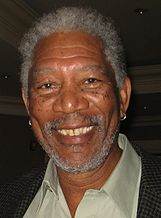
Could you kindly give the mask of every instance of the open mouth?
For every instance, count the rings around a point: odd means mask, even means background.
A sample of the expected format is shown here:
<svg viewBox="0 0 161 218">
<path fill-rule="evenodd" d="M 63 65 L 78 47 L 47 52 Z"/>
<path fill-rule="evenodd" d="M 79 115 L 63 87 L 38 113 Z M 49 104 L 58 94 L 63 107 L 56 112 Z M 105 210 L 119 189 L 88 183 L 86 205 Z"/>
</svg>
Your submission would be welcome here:
<svg viewBox="0 0 161 218">
<path fill-rule="evenodd" d="M 57 130 L 59 133 L 65 136 L 77 136 L 85 134 L 92 130 L 94 127 L 92 126 L 88 126 L 90 127 L 84 127 L 72 129 L 61 129 Z"/>
</svg>

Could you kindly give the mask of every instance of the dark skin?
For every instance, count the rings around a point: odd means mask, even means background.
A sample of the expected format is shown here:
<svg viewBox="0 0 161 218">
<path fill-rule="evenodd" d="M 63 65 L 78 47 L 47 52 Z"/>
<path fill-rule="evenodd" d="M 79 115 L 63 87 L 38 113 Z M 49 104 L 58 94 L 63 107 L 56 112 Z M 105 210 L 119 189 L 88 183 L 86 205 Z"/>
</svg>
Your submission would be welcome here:
<svg viewBox="0 0 161 218">
<path fill-rule="evenodd" d="M 117 87 L 113 71 L 109 63 L 106 62 L 102 44 L 100 40 L 83 32 L 69 32 L 67 33 L 55 33 L 40 41 L 35 48 L 33 63 L 29 76 L 29 96 L 25 96 L 25 91 L 23 90 L 23 98 L 32 123 L 33 129 L 37 137 L 42 143 L 49 157 L 55 149 L 60 157 L 71 166 L 83 166 L 89 162 L 101 149 L 106 138 L 111 138 L 110 134 L 116 131 L 118 123 L 122 114 L 126 112 L 129 103 L 131 87 L 129 79 L 125 78 L 123 85 L 119 91 Z M 94 169 L 90 169 L 84 172 L 75 174 L 64 170 L 63 168 L 57 167 L 60 184 L 67 202 L 72 217 L 74 217 L 77 208 L 86 190 L 91 189 L 100 189 L 110 175 L 117 164 L 121 156 L 121 151 L 118 146 L 116 136 L 109 154 L 103 163 Z M 50 137 L 42 131 L 44 124 L 49 121 L 62 118 L 66 117 L 65 121 L 60 124 Z M 103 122 L 102 132 L 94 125 L 87 122 L 84 117 L 88 117 L 90 115 L 102 116 Z M 64 135 L 66 131 L 76 132 L 76 135 Z M 91 128 L 88 132 L 82 133 L 82 129 L 86 130 L 90 127 Z M 108 149 L 109 145 L 108 143 L 104 145 Z"/>
</svg>

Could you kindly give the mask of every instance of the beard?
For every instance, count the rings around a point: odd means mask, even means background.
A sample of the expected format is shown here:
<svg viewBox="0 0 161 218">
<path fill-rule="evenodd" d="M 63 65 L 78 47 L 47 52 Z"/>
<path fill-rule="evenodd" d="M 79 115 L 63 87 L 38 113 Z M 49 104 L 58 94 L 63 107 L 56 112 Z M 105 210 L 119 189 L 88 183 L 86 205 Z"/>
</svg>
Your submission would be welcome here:
<svg viewBox="0 0 161 218">
<path fill-rule="evenodd" d="M 50 158 L 52 158 L 56 166 L 67 172 L 76 174 L 80 173 L 84 173 L 92 170 L 95 169 L 104 163 L 104 162 L 108 157 L 112 149 L 113 145 L 117 138 L 119 130 L 119 121 L 117 124 L 114 128 L 110 127 L 109 126 L 108 131 L 105 131 L 105 121 L 103 117 L 104 116 L 99 115 L 87 116 L 80 115 L 80 114 L 81 113 L 77 112 L 69 115 L 66 115 L 60 119 L 54 119 L 56 120 L 46 122 L 42 128 L 43 135 L 48 137 L 52 137 L 54 131 L 58 129 L 60 125 L 66 122 L 70 119 L 77 118 L 81 119 L 86 123 L 91 126 L 95 126 L 97 131 L 99 135 L 99 141 L 96 149 L 88 159 L 87 158 L 83 158 L 81 159 L 81 163 L 71 163 L 71 161 L 60 156 L 58 152 L 55 148 L 55 147 L 50 144 L 46 143 L 41 143 L 40 139 L 39 142 Z M 82 145 L 76 144 L 68 146 L 72 146 L 73 150 L 77 150 L 77 148 Z M 89 144 L 89 142 L 86 143 Z"/>
</svg>

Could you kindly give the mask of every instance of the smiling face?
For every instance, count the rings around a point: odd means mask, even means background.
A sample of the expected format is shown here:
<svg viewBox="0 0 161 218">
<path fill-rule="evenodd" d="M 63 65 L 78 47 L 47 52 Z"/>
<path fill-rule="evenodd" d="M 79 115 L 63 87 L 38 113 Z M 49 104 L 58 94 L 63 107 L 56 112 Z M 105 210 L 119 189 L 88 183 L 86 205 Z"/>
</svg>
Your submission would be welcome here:
<svg viewBox="0 0 161 218">
<path fill-rule="evenodd" d="M 56 165 L 64 170 L 71 172 L 85 172 L 95 168 L 104 162 L 107 157 L 111 148 L 110 156 L 113 153 L 111 147 L 118 145 L 116 141 L 120 116 L 120 110 L 125 111 L 127 107 L 126 84 L 120 92 L 117 89 L 113 70 L 110 65 L 106 62 L 102 44 L 99 40 L 86 33 L 80 32 L 67 32 L 65 33 L 55 33 L 44 39 L 39 42 L 36 47 L 34 53 L 33 65 L 29 73 L 29 96 L 23 96 L 32 124 L 33 129 L 35 134 L 49 156 L 53 156 L 55 160 Z"/>
</svg>

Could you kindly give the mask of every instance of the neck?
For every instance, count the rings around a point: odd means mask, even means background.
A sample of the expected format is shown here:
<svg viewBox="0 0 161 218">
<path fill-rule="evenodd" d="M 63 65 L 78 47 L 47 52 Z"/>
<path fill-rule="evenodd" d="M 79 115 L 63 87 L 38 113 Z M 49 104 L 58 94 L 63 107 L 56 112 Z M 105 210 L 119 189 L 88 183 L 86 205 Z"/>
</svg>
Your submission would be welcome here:
<svg viewBox="0 0 161 218">
<path fill-rule="evenodd" d="M 120 158 L 122 153 L 118 146 L 119 145 L 114 145 L 108 157 L 102 165 L 95 169 L 85 173 L 75 174 L 67 172 L 64 171 L 59 168 L 57 169 L 59 178 L 59 181 L 65 197 L 71 213 L 71 214 L 73 218 L 76 210 L 76 209 L 80 202 L 86 190 L 91 189 L 95 189 L 99 190 L 104 184 L 114 169 Z"/>
<path fill-rule="evenodd" d="M 118 162 L 121 156 L 121 152 L 122 153 L 118 146 L 115 145 L 111 151 L 111 152 L 108 157 L 102 165 L 95 169 L 88 172 L 76 174 L 71 173 L 64 171 L 59 168 L 58 169 L 57 168 L 58 172 L 59 179 L 61 186 L 71 186 L 75 189 L 84 189 L 86 190 L 90 188 L 96 189 L 100 189 L 110 175 L 113 170 Z"/>
</svg>

